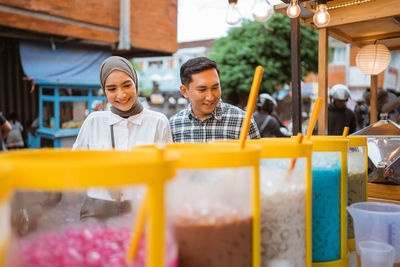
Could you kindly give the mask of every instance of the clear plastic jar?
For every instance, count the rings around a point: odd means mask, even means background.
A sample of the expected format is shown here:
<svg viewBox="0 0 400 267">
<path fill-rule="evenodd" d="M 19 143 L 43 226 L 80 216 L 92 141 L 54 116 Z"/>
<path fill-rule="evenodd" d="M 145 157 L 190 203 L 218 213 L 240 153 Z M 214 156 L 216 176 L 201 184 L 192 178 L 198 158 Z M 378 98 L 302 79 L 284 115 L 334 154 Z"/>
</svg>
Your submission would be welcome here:
<svg viewBox="0 0 400 267">
<path fill-rule="evenodd" d="M 177 178 L 169 184 L 167 193 L 168 203 L 168 213 L 173 223 L 179 248 L 179 260 L 178 265 L 182 267 L 203 266 L 233 267 L 238 266 L 259 266 L 260 253 L 259 232 L 259 178 L 258 171 L 260 147 L 248 145 L 242 150 L 237 144 L 200 144 L 180 144 L 176 143 L 165 146 L 167 152 L 176 152 L 180 155 L 177 168 L 178 172 Z M 133 150 L 147 149 L 144 147 Z"/>
<path fill-rule="evenodd" d="M 260 212 L 261 218 L 260 222 L 261 260 L 261 266 L 265 267 L 272 266 L 276 266 L 311 267 L 311 163 L 312 143 L 305 141 L 299 145 L 297 140 L 286 138 L 265 138 L 258 140 L 248 140 L 247 144 L 257 145 L 261 145 L 261 159 L 259 168 L 260 174 Z"/>
<path fill-rule="evenodd" d="M 175 176 L 174 161 L 171 157 L 157 157 L 155 153 L 138 153 L 115 151 L 84 151 L 45 150 L 10 153 L 3 158 L 13 167 L 9 174 L 15 180 L 15 190 L 11 206 L 11 239 L 8 252 L 8 266 L 16 267 L 23 266 L 53 266 L 57 267 L 72 266 L 161 266 L 175 267 L 177 263 L 177 248 L 172 229 L 166 222 L 164 208 L 164 184 Z M 150 216 L 137 239 L 139 243 L 132 262 L 126 260 L 127 252 L 132 240 L 132 233 L 140 209 L 143 205 Z M 142 202 L 146 194 L 146 203 Z"/>
<path fill-rule="evenodd" d="M 349 147 L 349 139 L 336 139 L 331 137 L 317 136 L 311 138 L 313 145 L 312 168 L 312 249 L 313 265 L 318 263 L 325 264 L 329 263 L 336 264 L 335 266 L 348 266 L 347 226 L 347 214 L 346 210 L 347 202 L 347 154 Z"/>
</svg>

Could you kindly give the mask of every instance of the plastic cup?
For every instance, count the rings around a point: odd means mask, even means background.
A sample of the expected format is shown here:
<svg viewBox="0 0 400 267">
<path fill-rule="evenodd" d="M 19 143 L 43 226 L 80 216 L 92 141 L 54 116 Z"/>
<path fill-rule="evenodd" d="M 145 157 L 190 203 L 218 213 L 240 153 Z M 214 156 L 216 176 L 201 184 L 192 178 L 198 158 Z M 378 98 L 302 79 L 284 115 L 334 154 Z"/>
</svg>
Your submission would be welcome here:
<svg viewBox="0 0 400 267">
<path fill-rule="evenodd" d="M 395 252 L 394 247 L 388 244 L 380 242 L 374 241 L 363 241 L 359 243 L 359 247 L 361 255 L 361 267 L 392 267 L 394 262 L 395 256 Z"/>
<path fill-rule="evenodd" d="M 400 205 L 390 203 L 370 202 L 359 202 L 353 204 L 347 208 L 354 221 L 356 245 L 357 254 L 361 256 L 360 246 L 359 244 L 364 241 L 374 241 L 389 244 L 394 247 L 396 252 L 395 259 L 395 267 L 400 266 L 400 241 L 399 237 L 400 229 Z"/>
</svg>

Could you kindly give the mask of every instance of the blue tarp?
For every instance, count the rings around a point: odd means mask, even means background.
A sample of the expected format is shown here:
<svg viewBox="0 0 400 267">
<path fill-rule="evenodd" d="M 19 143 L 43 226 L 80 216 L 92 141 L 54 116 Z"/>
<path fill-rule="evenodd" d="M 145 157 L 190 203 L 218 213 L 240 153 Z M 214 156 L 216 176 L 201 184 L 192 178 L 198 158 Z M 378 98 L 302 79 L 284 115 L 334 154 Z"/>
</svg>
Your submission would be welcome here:
<svg viewBox="0 0 400 267">
<path fill-rule="evenodd" d="M 77 85 L 93 84 L 100 85 L 99 76 L 99 69 L 101 64 L 107 57 L 111 56 L 111 52 L 104 48 L 92 47 L 81 45 L 66 43 L 62 43 L 46 41 L 20 41 L 20 48 L 21 61 L 24 72 L 27 76 L 37 81 L 41 81 L 53 83 Z"/>
</svg>

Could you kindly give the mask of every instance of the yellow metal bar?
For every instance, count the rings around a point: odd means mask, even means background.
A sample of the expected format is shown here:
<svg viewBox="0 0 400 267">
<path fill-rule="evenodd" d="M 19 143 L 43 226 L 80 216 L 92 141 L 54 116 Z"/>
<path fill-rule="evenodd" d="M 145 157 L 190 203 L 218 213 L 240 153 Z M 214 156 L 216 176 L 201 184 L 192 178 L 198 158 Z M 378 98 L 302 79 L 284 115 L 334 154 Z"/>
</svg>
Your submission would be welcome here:
<svg viewBox="0 0 400 267">
<path fill-rule="evenodd" d="M 0 266 L 2 267 L 6 266 L 6 253 L 8 249 L 7 248 L 7 243 L 10 241 L 6 239 L 5 238 L 5 242 L 1 243 L 0 244 Z"/>
<path fill-rule="evenodd" d="M 261 230 L 260 223 L 261 214 L 260 207 L 260 179 L 259 162 L 253 166 L 253 195 L 252 193 L 253 218 L 253 267 L 257 267 L 261 266 L 261 253 L 260 248 L 261 244 L 260 235 Z"/>
<path fill-rule="evenodd" d="M 365 201 L 368 201 L 368 147 L 366 144 L 365 148 L 365 152 L 364 150 L 365 156 L 366 175 L 365 190 L 365 194 L 366 198 Z"/>
<path fill-rule="evenodd" d="M 345 152 L 341 152 L 341 161 L 342 166 L 341 173 L 341 208 L 340 206 L 341 214 L 341 242 L 340 240 L 341 246 L 341 258 L 344 258 L 347 253 L 347 213 L 346 209 L 347 205 L 347 151 Z"/>
<path fill-rule="evenodd" d="M 312 168 L 311 157 L 310 154 L 307 158 L 306 183 L 307 187 L 306 194 L 306 219 L 305 217 L 306 223 L 306 267 L 311 267 L 312 265 Z"/>
<path fill-rule="evenodd" d="M 149 193 L 148 191 L 150 206 L 149 231 L 147 252 L 147 267 L 159 267 L 164 265 L 164 263 L 165 235 L 164 231 L 165 225 L 164 198 L 164 183 L 160 182 L 159 184 L 153 184 L 153 186 L 149 188 Z"/>
<path fill-rule="evenodd" d="M 317 262 L 312 264 L 313 267 L 349 267 L 349 255 L 348 253 L 345 257 L 335 261 L 325 262 Z"/>
</svg>

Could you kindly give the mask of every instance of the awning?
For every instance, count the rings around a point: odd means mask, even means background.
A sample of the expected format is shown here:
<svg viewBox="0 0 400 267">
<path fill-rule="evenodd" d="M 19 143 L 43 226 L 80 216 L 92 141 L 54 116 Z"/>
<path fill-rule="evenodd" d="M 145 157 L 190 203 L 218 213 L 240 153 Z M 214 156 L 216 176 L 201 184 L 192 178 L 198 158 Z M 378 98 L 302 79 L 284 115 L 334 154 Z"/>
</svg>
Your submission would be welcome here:
<svg viewBox="0 0 400 267">
<path fill-rule="evenodd" d="M 26 76 L 30 77 L 38 83 L 42 82 L 62 84 L 81 85 L 100 85 L 99 76 L 99 69 L 101 64 L 107 57 L 111 56 L 111 51 L 101 48 L 93 46 L 88 46 L 66 43 L 61 43 L 46 41 L 20 41 L 20 47 L 21 63 Z"/>
</svg>

